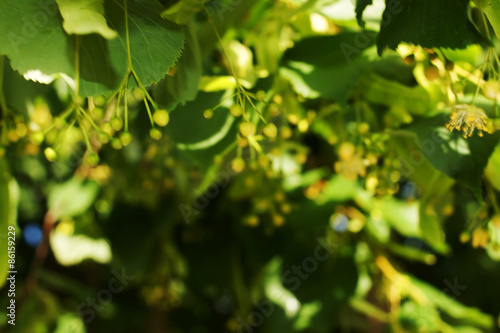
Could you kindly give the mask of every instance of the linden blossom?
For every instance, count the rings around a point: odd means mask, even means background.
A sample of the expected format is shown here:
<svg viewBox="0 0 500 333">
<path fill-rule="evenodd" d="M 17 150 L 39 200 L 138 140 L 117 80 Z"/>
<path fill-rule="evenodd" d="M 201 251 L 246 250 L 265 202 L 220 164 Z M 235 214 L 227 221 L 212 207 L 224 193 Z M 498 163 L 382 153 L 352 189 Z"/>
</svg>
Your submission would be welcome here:
<svg viewBox="0 0 500 333">
<path fill-rule="evenodd" d="M 478 129 L 478 134 L 481 138 L 483 135 L 483 131 L 488 132 L 488 118 L 483 109 L 480 108 L 474 105 L 462 104 L 458 104 L 453 107 L 452 113 L 450 116 L 450 121 L 444 125 L 452 132 L 455 129 L 459 131 L 462 130 L 464 138 L 471 137 L 475 129 Z"/>
</svg>

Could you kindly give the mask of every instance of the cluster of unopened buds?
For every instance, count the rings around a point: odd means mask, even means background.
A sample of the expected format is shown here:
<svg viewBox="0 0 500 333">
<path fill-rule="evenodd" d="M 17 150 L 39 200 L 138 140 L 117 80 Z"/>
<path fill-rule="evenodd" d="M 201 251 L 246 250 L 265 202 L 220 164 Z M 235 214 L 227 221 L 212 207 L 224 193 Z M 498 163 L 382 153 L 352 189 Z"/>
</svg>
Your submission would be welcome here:
<svg viewBox="0 0 500 333">
<path fill-rule="evenodd" d="M 474 105 L 464 104 L 458 104 L 453 107 L 452 112 L 450 116 L 450 121 L 445 124 L 446 128 L 451 132 L 455 129 L 459 131 L 462 130 L 463 132 L 463 137 L 466 138 L 471 137 L 476 129 L 478 130 L 478 134 L 481 138 L 483 135 L 483 131 L 488 132 L 488 118 L 486 114 L 483 109 L 478 107 Z"/>
</svg>

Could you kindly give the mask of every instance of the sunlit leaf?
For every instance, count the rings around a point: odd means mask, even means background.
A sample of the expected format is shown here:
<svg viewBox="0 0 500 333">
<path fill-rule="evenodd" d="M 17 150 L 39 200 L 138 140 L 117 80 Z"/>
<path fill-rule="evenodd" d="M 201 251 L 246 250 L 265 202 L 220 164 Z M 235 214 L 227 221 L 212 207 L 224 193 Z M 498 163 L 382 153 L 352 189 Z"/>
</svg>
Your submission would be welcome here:
<svg viewBox="0 0 500 333">
<path fill-rule="evenodd" d="M 62 315 L 58 318 L 57 325 L 55 329 L 54 333 L 63 333 L 67 332 L 80 333 L 86 333 L 85 325 L 81 317 L 78 316 L 74 313 L 67 313 Z"/>
<path fill-rule="evenodd" d="M 110 28 L 107 23 L 104 13 L 103 0 L 56 0 L 57 3 L 62 16 L 64 20 L 63 25 L 64 30 L 69 34 L 77 34 L 81 35 L 95 33 L 99 34 L 105 38 L 110 39 L 114 38 L 118 36 L 117 32 Z"/>
<path fill-rule="evenodd" d="M 62 265 L 67 266 L 79 264 L 81 262 L 86 259 L 91 259 L 97 262 L 105 264 L 110 262 L 112 258 L 111 249 L 108 242 L 104 239 L 93 239 L 83 235 L 67 235 L 57 231 L 54 231 L 50 237 L 51 248 L 57 261 Z"/>
<path fill-rule="evenodd" d="M 81 214 L 88 210 L 93 203 L 99 191 L 99 186 L 94 182 L 86 182 L 76 177 L 74 177 L 67 181 L 53 186 L 49 193 L 48 200 L 50 211 L 54 219 L 58 219 L 66 217 L 73 217 Z"/>
<path fill-rule="evenodd" d="M 12 0 L 7 0 L 0 3 L 0 53 L 8 56 L 13 67 L 27 78 L 44 83 L 50 83 L 58 76 L 62 75 L 74 89 L 75 65 L 75 36 L 65 34 L 56 4 L 31 0 L 22 3 Z M 152 0 L 143 0 L 139 2 L 128 2 L 129 32 L 132 64 L 141 82 L 147 86 L 159 81 L 180 56 L 184 41 L 182 32 L 175 26 L 159 17 L 160 6 Z M 108 40 L 96 35 L 81 36 L 80 45 L 80 93 L 86 96 L 93 96 L 110 92 L 117 87 L 127 72 L 127 55 L 125 21 L 125 14 L 121 5 L 114 2 L 106 2 L 104 6 L 110 26 L 118 32 L 120 37 Z"/>
</svg>

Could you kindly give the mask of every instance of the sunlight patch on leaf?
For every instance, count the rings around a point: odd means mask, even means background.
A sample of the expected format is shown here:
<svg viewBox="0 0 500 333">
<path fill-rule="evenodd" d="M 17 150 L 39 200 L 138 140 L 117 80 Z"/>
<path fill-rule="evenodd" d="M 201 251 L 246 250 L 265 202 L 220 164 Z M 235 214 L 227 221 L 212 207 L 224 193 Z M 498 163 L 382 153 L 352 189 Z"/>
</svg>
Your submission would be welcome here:
<svg viewBox="0 0 500 333">
<path fill-rule="evenodd" d="M 112 257 L 110 245 L 105 239 L 93 239 L 83 235 L 67 235 L 61 232 L 53 231 L 50 237 L 50 243 L 56 259 L 61 265 L 66 266 L 77 265 L 87 258 L 103 264 L 111 262 Z"/>
<path fill-rule="evenodd" d="M 295 316 L 302 306 L 292 292 L 291 292 L 283 286 L 281 278 L 281 272 L 282 260 L 278 257 L 274 257 L 267 265 L 265 269 L 265 279 L 264 277 L 265 293 L 267 298 L 283 308 L 287 316 L 291 317 Z"/>
</svg>

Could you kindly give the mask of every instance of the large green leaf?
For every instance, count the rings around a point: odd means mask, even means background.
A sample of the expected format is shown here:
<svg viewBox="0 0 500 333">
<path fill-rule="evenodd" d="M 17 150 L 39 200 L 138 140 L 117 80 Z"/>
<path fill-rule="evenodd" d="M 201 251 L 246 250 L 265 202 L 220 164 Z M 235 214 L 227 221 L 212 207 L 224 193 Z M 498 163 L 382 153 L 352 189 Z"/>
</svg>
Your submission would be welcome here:
<svg viewBox="0 0 500 333">
<path fill-rule="evenodd" d="M 419 144 L 422 150 L 414 152 L 413 160 L 416 168 L 419 164 L 417 155 L 424 154 L 433 166 L 458 181 L 473 192 L 477 199 L 481 199 L 481 188 L 483 172 L 494 149 L 500 138 L 500 133 L 491 134 L 487 134 L 483 137 L 478 137 L 476 134 L 466 140 L 457 132 L 450 133 L 444 126 L 448 119 L 447 115 L 439 114 L 431 118 L 424 118 L 407 127 L 407 129 L 413 132 L 417 135 Z"/>
<path fill-rule="evenodd" d="M 194 100 L 197 94 L 202 72 L 201 55 L 196 34 L 195 33 L 193 24 L 189 24 L 183 28 L 186 38 L 186 45 L 182 55 L 175 67 L 175 71 L 172 76 L 168 76 L 157 85 L 155 86 L 154 95 L 158 103 L 170 110 L 176 107 L 178 103 L 184 104 L 188 101 Z"/>
<path fill-rule="evenodd" d="M 334 36 L 316 36 L 302 40 L 284 54 L 280 74 L 289 80 L 297 92 L 305 97 L 311 98 L 326 97 L 337 101 L 342 104 L 346 102 L 360 78 L 371 69 L 375 55 L 371 46 L 374 41 L 368 33 L 342 33 Z M 365 47 L 361 49 L 357 47 L 361 42 Z"/>
<path fill-rule="evenodd" d="M 129 30 L 132 64 L 136 73 L 144 85 L 148 86 L 159 81 L 175 63 L 180 56 L 184 43 L 184 36 L 179 27 L 161 18 L 159 14 L 162 8 L 155 0 L 141 0 L 139 1 L 128 1 Z M 113 27 L 118 31 L 120 37 L 109 41 L 110 58 L 114 68 L 121 76 L 120 68 L 126 69 L 126 59 L 125 34 L 126 36 L 124 13 L 122 6 L 113 1 L 106 2 L 105 9 Z"/>
<path fill-rule="evenodd" d="M 63 73 L 72 76 L 73 72 L 72 60 L 74 56 L 74 51 L 68 50 L 68 38 L 61 25 L 61 21 L 55 1 L 44 2 L 44 7 L 36 0 L 19 1 L 13 0 L 0 1 L 0 53 L 8 56 L 14 69 L 18 70 L 22 75 L 32 71 L 37 71 L 46 76 L 58 73 Z M 40 81 L 43 76 L 39 76 Z"/>
<path fill-rule="evenodd" d="M 384 12 L 377 44 L 379 54 L 387 47 L 394 50 L 402 42 L 411 43 L 430 48 L 436 47 L 453 48 L 464 48 L 471 44 L 487 43 L 468 18 L 469 0 L 422 0 L 416 1 L 406 0 L 388 1 Z"/>
<path fill-rule="evenodd" d="M 12 67 L 27 78 L 46 83 L 51 82 L 55 76 L 62 75 L 71 83 L 74 76 L 75 42 L 76 37 L 67 35 L 62 26 L 62 19 L 59 14 L 55 2 L 40 2 L 36 0 L 29 0 L 22 2 L 10 0 L 0 2 L 0 53 L 9 56 Z M 160 17 L 161 6 L 153 0 L 128 1 L 129 34 L 132 64 L 139 78 L 144 85 L 148 86 L 162 79 L 180 56 L 184 41 L 182 30 Z M 123 5 L 113 1 L 105 2 L 105 11 L 111 27 L 118 32 L 119 37 L 109 41 L 96 34 L 80 36 L 80 93 L 84 96 L 93 96 L 110 92 L 117 87 L 127 71 L 127 58 L 125 16 Z"/>
<path fill-rule="evenodd" d="M 104 14 L 103 0 L 56 0 L 61 14 L 64 19 L 63 26 L 64 30 L 69 34 L 78 34 L 82 35 L 86 34 L 97 33 L 108 39 L 114 38 L 118 36 L 117 32 L 110 28 L 107 24 Z"/>
<path fill-rule="evenodd" d="M 479 0 L 474 0 L 474 2 L 477 6 L 483 10 L 492 26 L 495 32 L 498 39 L 500 39 L 500 0 L 491 0 L 487 1 Z"/>
<path fill-rule="evenodd" d="M 233 91 L 221 91 L 211 93 L 199 92 L 195 100 L 188 102 L 184 105 L 180 105 L 170 113 L 170 122 L 168 126 L 169 135 L 183 154 L 204 170 L 210 168 L 213 164 L 214 155 L 215 156 L 223 151 L 229 146 L 233 144 L 238 131 L 236 118 L 230 114 L 229 108 L 232 103 L 231 95 Z M 213 115 L 210 119 L 205 118 L 203 114 L 205 109 L 215 107 L 221 105 L 213 110 Z M 214 165 L 212 169 L 217 171 L 218 167 Z"/>
</svg>

